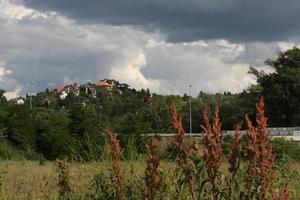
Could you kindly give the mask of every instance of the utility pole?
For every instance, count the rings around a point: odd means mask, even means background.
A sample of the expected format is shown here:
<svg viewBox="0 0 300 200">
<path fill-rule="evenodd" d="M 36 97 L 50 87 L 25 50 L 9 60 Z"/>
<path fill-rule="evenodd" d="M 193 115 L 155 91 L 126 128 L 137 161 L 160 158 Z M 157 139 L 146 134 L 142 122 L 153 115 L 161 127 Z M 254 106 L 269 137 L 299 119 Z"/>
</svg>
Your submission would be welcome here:
<svg viewBox="0 0 300 200">
<path fill-rule="evenodd" d="M 191 108 L 193 108 L 191 106 L 192 102 L 191 91 L 192 85 L 189 85 L 189 111 L 190 125 L 190 133 L 192 133 L 192 112 Z"/>
<path fill-rule="evenodd" d="M 33 96 L 32 91 L 32 86 L 33 88 L 34 81 L 31 81 L 30 86 L 30 94 L 29 92 L 30 96 L 30 111 L 32 108 L 32 94 Z"/>
</svg>

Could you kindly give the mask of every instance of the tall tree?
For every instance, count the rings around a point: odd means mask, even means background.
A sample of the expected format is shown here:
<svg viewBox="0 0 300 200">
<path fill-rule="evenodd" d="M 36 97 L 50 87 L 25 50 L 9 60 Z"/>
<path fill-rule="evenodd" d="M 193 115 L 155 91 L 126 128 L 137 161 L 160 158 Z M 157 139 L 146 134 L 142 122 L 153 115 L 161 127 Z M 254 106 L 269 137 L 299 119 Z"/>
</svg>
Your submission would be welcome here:
<svg viewBox="0 0 300 200">
<path fill-rule="evenodd" d="M 5 97 L 4 94 L 5 91 L 0 89 L 0 135 L 3 134 L 3 133 L 5 129 L 4 125 L 4 121 L 6 117 L 5 106 L 7 102 Z"/>
<path fill-rule="evenodd" d="M 266 111 L 270 121 L 270 125 L 275 126 L 296 126 L 300 125 L 300 59 L 300 49 L 295 47 L 289 50 L 279 53 L 278 57 L 274 60 L 269 59 L 265 63 L 270 66 L 274 69 L 274 72 L 269 74 L 261 73 L 257 72 L 252 67 L 252 74 L 256 75 L 258 84 L 262 87 L 262 94 L 265 98 L 266 104 Z"/>
<path fill-rule="evenodd" d="M 4 133 L 8 136 L 8 140 L 18 148 L 23 149 L 30 148 L 34 147 L 35 143 L 34 117 L 32 112 L 31 112 L 27 106 L 23 105 L 13 105 L 8 108 L 7 116 L 5 120 L 5 124 L 3 124 L 7 127 Z"/>
</svg>

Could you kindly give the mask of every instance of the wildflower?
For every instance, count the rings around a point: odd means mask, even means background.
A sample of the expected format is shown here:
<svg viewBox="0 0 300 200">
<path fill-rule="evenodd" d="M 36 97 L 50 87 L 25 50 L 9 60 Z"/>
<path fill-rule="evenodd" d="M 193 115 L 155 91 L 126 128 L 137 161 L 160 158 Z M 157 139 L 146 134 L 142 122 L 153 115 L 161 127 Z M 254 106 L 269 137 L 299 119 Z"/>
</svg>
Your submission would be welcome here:
<svg viewBox="0 0 300 200">
<path fill-rule="evenodd" d="M 203 123 L 205 124 L 201 125 L 202 130 L 203 128 L 204 134 L 201 140 L 204 147 L 203 152 L 203 156 L 207 166 L 207 174 L 212 187 L 212 199 L 215 200 L 217 199 L 218 191 L 216 184 L 216 178 L 219 172 L 218 173 L 219 166 L 220 168 L 221 160 L 223 155 L 222 150 L 223 139 L 223 135 L 221 131 L 221 124 L 219 121 L 219 109 L 217 106 L 214 111 L 214 116 L 213 123 L 211 126 L 209 119 L 207 109 L 204 110 L 203 115 Z"/>
<path fill-rule="evenodd" d="M 267 193 L 272 182 L 274 178 L 274 174 L 270 171 L 275 162 L 275 156 L 272 150 L 272 145 L 270 140 L 268 131 L 267 126 L 267 119 L 264 114 L 264 100 L 262 96 L 256 105 L 256 117 L 257 127 L 253 126 L 251 121 L 246 114 L 247 134 L 249 139 L 246 148 L 248 155 L 247 163 L 248 167 L 247 181 L 247 185 L 248 195 L 252 189 L 252 185 L 255 184 L 255 181 L 261 186 L 260 191 L 261 199 L 263 200 L 267 199 Z M 258 178 L 258 180 L 255 180 L 256 175 Z"/>
<path fill-rule="evenodd" d="M 193 185 L 193 175 L 188 163 L 189 155 L 189 150 L 186 149 L 186 138 L 184 129 L 182 125 L 182 118 L 177 116 L 176 105 L 173 101 L 171 106 L 172 116 L 172 120 L 174 128 L 177 132 L 174 137 L 174 141 L 173 142 L 177 148 L 177 152 L 176 161 L 180 169 L 184 172 L 185 176 L 185 180 L 188 184 L 189 190 L 192 196 L 192 199 L 196 199 L 194 190 Z"/>
<path fill-rule="evenodd" d="M 111 132 L 107 130 L 105 130 L 106 134 L 108 137 L 111 143 L 111 150 L 110 150 L 112 158 L 113 158 L 113 172 L 111 175 L 111 180 L 115 189 L 117 198 L 119 200 L 124 200 L 125 198 L 124 193 L 124 189 L 123 191 L 124 185 L 122 172 L 121 165 L 121 149 L 119 144 L 119 140 L 115 137 L 117 136 Z"/>
<path fill-rule="evenodd" d="M 149 151 L 149 155 L 146 159 L 147 168 L 146 166 L 144 181 L 145 181 L 144 195 L 144 199 L 147 200 L 154 200 L 156 191 L 158 190 L 161 184 L 162 179 L 158 179 L 159 161 L 156 154 L 156 147 L 153 141 L 153 138 L 151 138 L 147 147 Z"/>
</svg>

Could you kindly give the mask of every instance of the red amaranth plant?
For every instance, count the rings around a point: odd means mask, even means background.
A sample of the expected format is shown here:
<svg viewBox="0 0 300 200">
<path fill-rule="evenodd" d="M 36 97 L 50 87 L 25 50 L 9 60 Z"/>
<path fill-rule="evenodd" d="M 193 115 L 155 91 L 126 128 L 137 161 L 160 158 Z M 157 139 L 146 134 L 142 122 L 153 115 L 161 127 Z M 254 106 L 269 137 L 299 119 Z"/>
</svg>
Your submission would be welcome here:
<svg viewBox="0 0 300 200">
<path fill-rule="evenodd" d="M 248 196 L 252 190 L 253 184 L 257 184 L 261 187 L 260 190 L 260 195 L 262 200 L 267 199 L 267 194 L 270 189 L 269 188 L 274 178 L 274 174 L 271 172 L 271 168 L 272 168 L 275 162 L 275 156 L 272 150 L 272 145 L 270 140 L 268 131 L 267 126 L 267 119 L 264 114 L 264 100 L 262 96 L 256 105 L 256 117 L 257 127 L 253 126 L 251 121 L 246 114 L 247 134 L 249 139 L 247 144 L 246 149 L 248 153 L 248 157 L 247 161 L 248 167 L 247 182 L 247 186 Z M 258 177 L 256 181 L 255 177 Z"/>
<path fill-rule="evenodd" d="M 276 196 L 276 193 L 272 193 L 271 198 L 271 200 L 286 200 L 290 199 L 290 194 L 291 194 L 289 190 L 287 185 L 286 184 L 282 191 L 278 194 Z"/>
<path fill-rule="evenodd" d="M 231 152 L 228 160 L 229 164 L 229 165 L 228 169 L 230 174 L 229 173 L 230 178 L 229 176 L 228 192 L 229 198 L 231 198 L 232 192 L 232 185 L 236 174 L 240 166 L 240 159 L 241 147 L 241 143 L 242 135 L 240 130 L 241 128 L 241 123 L 240 123 L 235 126 L 235 133 L 231 146 Z"/>
<path fill-rule="evenodd" d="M 68 200 L 71 199 L 72 193 L 72 189 L 70 181 L 70 172 L 68 164 L 69 163 L 65 160 L 56 160 L 56 162 L 58 165 L 59 172 L 58 179 L 58 185 L 59 189 L 58 193 L 59 195 L 59 199 L 64 199 Z"/>
<path fill-rule="evenodd" d="M 216 179 L 219 172 L 219 169 L 223 155 L 222 150 L 223 139 L 223 135 L 221 131 L 221 125 L 219 119 L 219 109 L 217 106 L 214 111 L 214 115 L 213 124 L 211 125 L 210 123 L 207 109 L 204 110 L 203 115 L 203 123 L 205 124 L 201 125 L 202 130 L 203 128 L 204 134 L 201 140 L 204 148 L 203 151 L 203 156 L 206 163 L 207 169 L 207 173 L 212 189 L 212 194 L 211 198 L 212 200 L 216 200 L 218 197 L 218 189 L 216 183 Z"/>
<path fill-rule="evenodd" d="M 118 200 L 123 200 L 125 199 L 124 192 L 124 184 L 122 171 L 121 164 L 121 149 L 119 144 L 119 140 L 117 139 L 116 135 L 111 132 L 107 130 L 105 130 L 105 132 L 108 138 L 111 143 L 110 151 L 113 161 L 113 172 L 111 175 L 111 180 L 113 184 L 116 194 Z"/>
<path fill-rule="evenodd" d="M 248 140 L 246 149 L 248 154 L 247 163 L 248 168 L 247 171 L 247 179 L 246 188 L 249 196 L 250 192 L 251 194 L 253 184 L 254 182 L 254 178 L 256 174 L 256 163 L 258 163 L 259 157 L 259 153 L 258 148 L 259 150 L 257 139 L 257 134 L 254 127 L 253 128 L 252 122 L 249 118 L 247 114 L 245 118 L 245 119 L 247 126 L 247 131 L 246 131 L 248 138 Z"/>
<path fill-rule="evenodd" d="M 177 149 L 177 153 L 176 160 L 177 163 L 179 168 L 183 171 L 185 176 L 185 180 L 188 184 L 189 191 L 192 195 L 192 199 L 196 199 L 196 198 L 193 186 L 193 175 L 188 163 L 189 155 L 189 150 L 186 149 L 186 138 L 184 129 L 182 125 L 182 118 L 177 116 L 176 105 L 173 101 L 171 105 L 172 116 L 172 120 L 174 128 L 176 131 L 173 142 Z"/>
<path fill-rule="evenodd" d="M 144 199 L 147 200 L 154 200 L 155 198 L 156 192 L 159 188 L 162 180 L 158 178 L 159 168 L 159 163 L 160 165 L 159 159 L 158 159 L 156 150 L 157 146 L 154 143 L 154 142 L 153 138 L 151 138 L 147 146 L 149 153 L 148 157 L 146 159 L 146 167 L 144 179 L 145 183 L 144 194 Z"/>
<path fill-rule="evenodd" d="M 241 152 L 241 143 L 242 135 L 240 130 L 241 128 L 241 123 L 240 123 L 235 126 L 235 133 L 231 146 L 231 152 L 228 161 L 229 161 L 229 165 L 228 169 L 230 173 L 234 177 L 238 170 L 240 165 L 240 161 L 239 157 Z"/>
</svg>

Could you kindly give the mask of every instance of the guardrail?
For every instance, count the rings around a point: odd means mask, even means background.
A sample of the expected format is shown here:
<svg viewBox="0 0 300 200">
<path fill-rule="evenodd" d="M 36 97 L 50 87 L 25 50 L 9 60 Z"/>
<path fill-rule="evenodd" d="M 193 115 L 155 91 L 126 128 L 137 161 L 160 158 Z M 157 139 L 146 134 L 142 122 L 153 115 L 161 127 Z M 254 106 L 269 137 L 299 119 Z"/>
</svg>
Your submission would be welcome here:
<svg viewBox="0 0 300 200">
<path fill-rule="evenodd" d="M 268 127 L 269 135 L 272 136 L 300 136 L 300 127 L 270 127 L 269 129 Z M 153 136 L 157 135 L 163 137 L 171 137 L 175 135 L 175 133 L 149 133 L 148 136 Z M 234 135 L 235 131 L 233 130 L 222 130 L 222 133 L 225 135 Z M 204 133 L 186 133 L 185 135 L 187 136 L 194 137 L 199 137 Z M 245 131 L 240 131 L 243 133 L 245 133 Z"/>
</svg>

